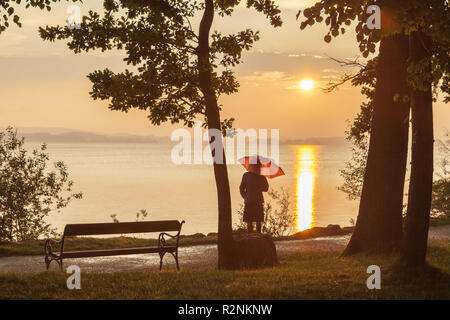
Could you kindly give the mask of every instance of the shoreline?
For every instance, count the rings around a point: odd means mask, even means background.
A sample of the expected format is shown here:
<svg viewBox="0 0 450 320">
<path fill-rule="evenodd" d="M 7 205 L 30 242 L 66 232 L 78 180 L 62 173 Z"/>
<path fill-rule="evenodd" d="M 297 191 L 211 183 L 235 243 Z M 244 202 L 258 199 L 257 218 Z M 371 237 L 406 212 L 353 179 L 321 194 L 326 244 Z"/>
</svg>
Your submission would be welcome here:
<svg viewBox="0 0 450 320">
<path fill-rule="evenodd" d="M 101 238 L 87 237 L 84 238 L 80 237 L 66 238 L 66 250 L 87 250 L 96 248 L 100 249 L 133 247 L 153 245 L 157 245 L 157 239 L 153 238 L 143 238 L 124 236 Z M 341 228 L 337 225 L 330 225 L 327 227 L 314 227 L 294 234 L 290 236 L 276 237 L 273 240 L 278 243 L 284 242 L 303 241 L 313 241 L 324 240 L 342 244 L 343 239 L 350 238 L 352 227 L 347 227 Z M 0 258 L 26 256 L 43 256 L 44 240 L 32 240 L 30 241 L 11 243 L 0 243 Z M 217 245 L 217 233 L 210 233 L 206 235 L 199 233 L 190 235 L 182 235 L 180 238 L 180 248 L 194 248 L 199 246 L 212 245 Z M 450 224 L 444 225 L 430 226 L 429 240 L 450 240 Z M 245 232 L 244 230 L 237 230 L 234 234 Z"/>
<path fill-rule="evenodd" d="M 118 235 L 119 236 L 106 238 L 98 237 L 74 237 L 66 238 L 65 243 L 66 250 L 80 250 L 118 248 L 135 247 L 153 245 L 157 244 L 157 238 L 148 238 Z M 306 240 L 318 238 L 326 238 L 344 236 L 351 233 L 353 227 L 346 227 L 342 228 L 338 225 L 330 225 L 326 227 L 315 227 L 298 232 L 288 236 L 272 237 L 275 242 L 284 241 Z M 30 256 L 43 255 L 44 245 L 44 239 L 39 240 L 33 240 L 21 242 L 6 243 L 0 243 L 0 257 L 23 256 Z M 203 245 L 213 245 L 217 244 L 217 233 L 211 232 L 206 235 L 202 233 L 198 233 L 180 236 L 180 247 L 193 247 Z M 233 230 L 233 234 L 237 234 L 248 233 L 244 229 Z M 168 244 L 172 241 L 168 239 Z"/>
</svg>

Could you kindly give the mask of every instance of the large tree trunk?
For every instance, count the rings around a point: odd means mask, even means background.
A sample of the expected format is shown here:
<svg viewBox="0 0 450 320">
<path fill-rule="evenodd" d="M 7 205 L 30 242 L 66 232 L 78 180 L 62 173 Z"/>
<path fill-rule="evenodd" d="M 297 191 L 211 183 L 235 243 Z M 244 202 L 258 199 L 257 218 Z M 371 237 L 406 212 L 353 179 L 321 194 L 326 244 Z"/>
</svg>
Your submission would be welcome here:
<svg viewBox="0 0 450 320">
<path fill-rule="evenodd" d="M 404 251 L 404 258 L 408 266 L 415 268 L 423 268 L 425 265 L 432 191 L 433 171 L 433 144 L 434 142 L 433 133 L 432 92 L 430 80 L 425 85 L 426 89 L 422 90 L 415 88 L 412 89 L 411 97 L 412 101 L 412 158 L 407 212 L 405 228 Z M 417 31 L 410 34 L 410 55 L 411 61 L 416 63 L 427 61 L 426 70 L 423 71 L 425 81 L 431 78 L 431 40 L 421 32 Z"/>
<path fill-rule="evenodd" d="M 373 116 L 371 122 L 370 142 L 363 187 L 355 230 L 349 243 L 342 255 L 349 255 L 365 251 L 391 251 L 400 249 L 402 238 L 402 216 L 404 185 L 408 145 L 409 115 L 410 105 L 403 97 L 408 95 L 407 77 L 408 37 L 402 34 L 395 34 L 384 37 L 381 41 L 377 69 Z M 399 99 L 394 99 L 397 94 L 401 95 Z"/>
<path fill-rule="evenodd" d="M 222 154 L 220 158 L 215 155 L 217 151 L 212 148 L 212 154 L 214 161 L 213 165 L 217 191 L 218 203 L 218 265 L 219 269 L 228 269 L 232 267 L 231 255 L 232 251 L 232 224 L 231 201 L 230 190 L 225 155 L 222 146 L 221 150 Z M 206 108 L 206 116 L 208 124 L 208 129 L 212 129 L 221 130 L 220 114 L 217 99 L 212 82 L 212 67 L 210 61 L 210 56 L 209 37 L 214 15 L 214 5 L 213 0 L 205 0 L 205 10 L 200 24 L 199 37 L 199 45 L 197 49 L 200 87 L 205 100 Z M 210 133 L 210 144 L 215 143 L 223 146 L 222 140 L 218 141 L 214 141 L 215 137 Z"/>
</svg>

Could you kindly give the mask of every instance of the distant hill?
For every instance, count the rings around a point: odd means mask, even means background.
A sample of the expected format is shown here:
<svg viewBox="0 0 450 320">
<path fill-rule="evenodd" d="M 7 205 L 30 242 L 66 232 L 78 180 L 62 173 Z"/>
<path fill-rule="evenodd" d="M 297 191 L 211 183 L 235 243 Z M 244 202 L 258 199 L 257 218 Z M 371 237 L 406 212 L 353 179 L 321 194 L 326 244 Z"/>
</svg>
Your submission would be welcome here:
<svg viewBox="0 0 450 320">
<path fill-rule="evenodd" d="M 81 131 L 79 130 L 69 129 L 65 128 L 55 127 L 15 127 L 13 128 L 17 129 L 19 133 L 23 135 L 24 134 L 41 132 L 44 133 L 55 134 L 66 133 L 76 131 Z M 0 126 L 0 130 L 3 130 L 7 128 L 4 126 Z"/>
<path fill-rule="evenodd" d="M 19 135 L 25 137 L 26 141 L 45 143 L 56 142 L 68 142 L 101 143 L 165 143 L 171 142 L 170 137 L 144 136 L 128 134 L 124 133 L 108 134 L 93 132 L 74 130 L 63 128 L 41 127 L 17 127 Z M 280 145 L 347 145 L 348 143 L 344 137 L 313 137 L 311 138 L 288 138 L 284 139 L 280 138 Z M 268 143 L 270 143 L 270 139 L 268 139 Z M 1 130 L 5 129 L 0 127 Z"/>
<path fill-rule="evenodd" d="M 68 131 L 59 133 L 37 132 L 24 132 L 19 129 L 19 135 L 24 137 L 28 141 L 45 143 L 58 142 L 74 142 L 97 143 L 159 143 L 167 141 L 170 141 L 169 138 L 161 137 L 129 135 L 126 134 L 122 135 L 109 135 L 97 133 L 78 131 Z"/>
</svg>

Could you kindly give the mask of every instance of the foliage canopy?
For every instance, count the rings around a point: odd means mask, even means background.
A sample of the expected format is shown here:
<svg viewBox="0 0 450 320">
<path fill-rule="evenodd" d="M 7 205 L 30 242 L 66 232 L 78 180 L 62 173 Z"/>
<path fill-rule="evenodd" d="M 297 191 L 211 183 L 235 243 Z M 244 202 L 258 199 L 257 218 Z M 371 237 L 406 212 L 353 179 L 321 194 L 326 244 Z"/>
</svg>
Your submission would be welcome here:
<svg viewBox="0 0 450 320">
<path fill-rule="evenodd" d="M 69 39 L 67 46 L 76 53 L 87 52 L 94 49 L 123 51 L 125 55 L 124 60 L 130 69 L 117 73 L 108 69 L 93 71 L 87 76 L 93 85 L 90 93 L 93 99 L 109 100 L 109 109 L 127 112 L 131 109 L 148 110 L 148 117 L 152 124 L 159 125 L 164 122 L 179 123 L 191 127 L 198 116 L 202 117 L 206 125 L 205 99 L 200 89 L 197 52 L 199 45 L 199 36 L 192 26 L 192 20 L 205 9 L 205 4 L 199 1 L 167 0 L 144 1 L 140 0 L 103 0 L 104 14 L 90 11 L 82 19 L 80 29 L 71 29 L 61 26 L 39 28 L 41 38 L 51 41 Z M 242 52 L 250 49 L 259 38 L 259 33 L 248 28 L 235 34 L 225 35 L 218 31 L 213 32 L 209 48 L 213 90 L 216 96 L 227 95 L 237 92 L 239 85 L 231 68 L 242 62 Z M 247 0 L 246 5 L 264 13 L 275 27 L 281 25 L 279 11 L 273 1 L 261 0 Z M 234 8 L 242 1 L 234 0 L 215 1 L 215 9 L 220 16 L 231 15 Z M 231 127 L 233 119 L 224 119 L 221 124 L 223 129 Z"/>
</svg>

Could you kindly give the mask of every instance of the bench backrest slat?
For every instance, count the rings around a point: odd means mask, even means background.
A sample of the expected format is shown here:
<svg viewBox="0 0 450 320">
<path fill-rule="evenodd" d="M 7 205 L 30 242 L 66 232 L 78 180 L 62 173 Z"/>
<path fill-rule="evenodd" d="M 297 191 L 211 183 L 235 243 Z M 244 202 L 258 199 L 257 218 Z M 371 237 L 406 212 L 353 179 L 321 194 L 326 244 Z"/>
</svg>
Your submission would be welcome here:
<svg viewBox="0 0 450 320">
<path fill-rule="evenodd" d="M 179 231 L 181 227 L 181 223 L 176 220 L 166 220 L 164 221 L 156 221 L 134 222 L 106 223 L 78 224 L 67 224 L 64 230 L 64 236 L 71 236 L 94 235 L 117 234 L 137 233 L 171 231 Z"/>
</svg>

